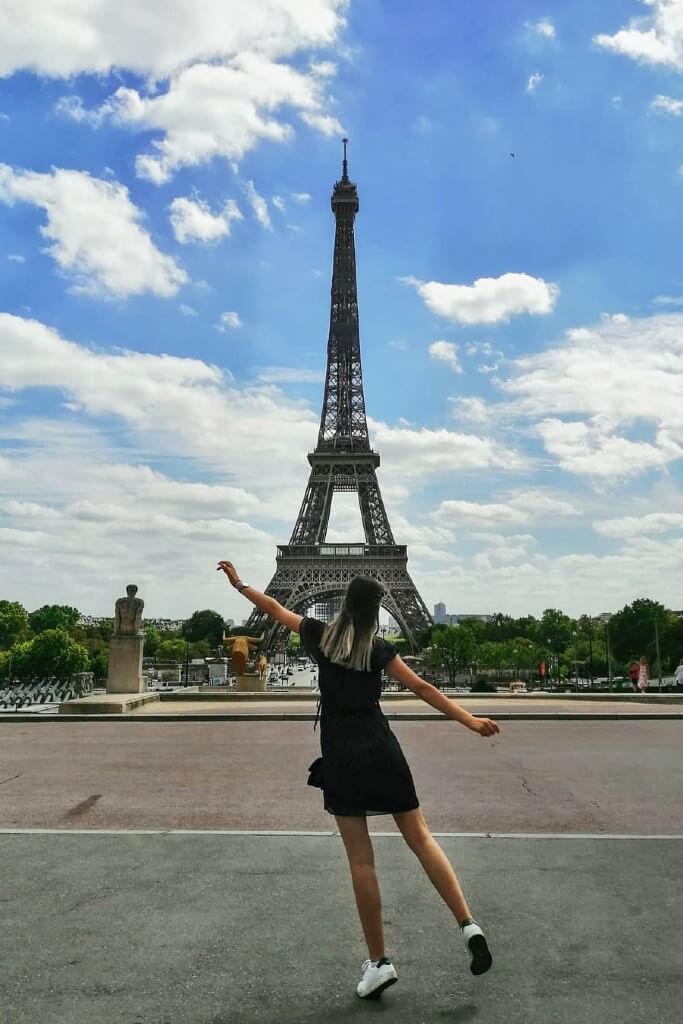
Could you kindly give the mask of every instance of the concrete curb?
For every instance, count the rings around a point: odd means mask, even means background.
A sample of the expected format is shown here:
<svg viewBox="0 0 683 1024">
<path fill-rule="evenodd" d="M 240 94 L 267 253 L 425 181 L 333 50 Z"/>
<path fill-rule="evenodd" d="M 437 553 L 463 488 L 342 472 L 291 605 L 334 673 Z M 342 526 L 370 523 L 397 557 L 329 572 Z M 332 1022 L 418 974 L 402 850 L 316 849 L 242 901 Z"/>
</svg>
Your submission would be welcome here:
<svg viewBox="0 0 683 1024">
<path fill-rule="evenodd" d="M 247 713 L 238 714 L 209 712 L 179 714 L 159 713 L 136 714 L 132 713 L 104 714 L 26 714 L 7 712 L 0 714 L 0 724 L 11 722 L 21 723 L 32 722 L 50 723 L 55 722 L 95 722 L 224 721 L 255 721 L 262 722 L 301 721 L 315 722 L 315 715 L 307 713 L 255 714 Z M 474 717 L 491 717 L 498 721 L 547 721 L 644 720 L 654 721 L 683 719 L 683 712 L 629 713 L 513 712 L 493 712 L 487 715 L 483 709 L 479 709 Z M 440 713 L 430 714 L 384 712 L 386 718 L 395 721 L 453 721 Z"/>
</svg>

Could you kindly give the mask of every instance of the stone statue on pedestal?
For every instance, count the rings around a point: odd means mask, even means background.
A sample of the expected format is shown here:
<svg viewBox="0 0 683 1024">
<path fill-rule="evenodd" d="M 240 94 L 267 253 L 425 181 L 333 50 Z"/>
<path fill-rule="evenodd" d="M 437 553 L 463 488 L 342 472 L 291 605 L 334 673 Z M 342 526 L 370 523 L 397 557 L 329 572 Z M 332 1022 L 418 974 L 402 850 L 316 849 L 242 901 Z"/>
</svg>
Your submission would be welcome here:
<svg viewBox="0 0 683 1024">
<path fill-rule="evenodd" d="M 126 586 L 127 596 L 119 598 L 115 603 L 114 630 L 114 636 L 130 636 L 141 635 L 142 612 L 144 607 L 144 600 L 135 596 L 139 587 L 135 585 Z"/>
<path fill-rule="evenodd" d="M 138 588 L 135 584 L 126 586 L 127 596 L 117 599 L 115 603 L 114 631 L 110 640 L 107 685 L 107 693 L 140 693 L 146 691 L 146 683 L 142 673 L 142 662 L 144 642 L 144 635 L 141 629 L 144 601 L 136 596 Z"/>
</svg>

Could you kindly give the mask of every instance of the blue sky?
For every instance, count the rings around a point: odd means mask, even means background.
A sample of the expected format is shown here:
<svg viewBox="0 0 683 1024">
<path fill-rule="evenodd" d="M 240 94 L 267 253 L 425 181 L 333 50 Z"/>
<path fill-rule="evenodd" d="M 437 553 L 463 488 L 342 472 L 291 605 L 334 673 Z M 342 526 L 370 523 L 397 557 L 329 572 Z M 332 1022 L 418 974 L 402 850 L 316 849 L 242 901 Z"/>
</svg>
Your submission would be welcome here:
<svg viewBox="0 0 683 1024">
<path fill-rule="evenodd" d="M 678 607 L 683 553 L 680 458 L 683 453 L 683 275 L 680 252 L 683 182 L 683 0 L 522 3 L 426 0 L 418 11 L 406 0 L 254 0 L 248 9 L 236 1 L 151 0 L 142 17 L 133 1 L 63 4 L 38 0 L 0 31 L 0 511 L 0 593 L 32 607 L 54 600 L 106 615 L 128 581 L 137 581 L 149 615 L 182 615 L 209 605 L 239 619 L 249 611 L 213 572 L 217 558 L 231 558 L 254 585 L 265 587 L 274 569 L 275 544 L 287 542 L 303 493 L 320 413 L 328 322 L 333 225 L 329 191 L 340 170 L 342 134 L 350 136 L 350 172 L 361 193 L 356 233 L 363 368 L 372 439 L 383 460 L 378 474 L 396 539 L 409 545 L 409 568 L 428 605 L 444 599 L 450 611 L 536 612 L 557 605 L 574 614 L 615 609 L 641 595 Z M 329 540 L 360 539 L 360 518 L 343 495 L 334 505 Z"/>
</svg>

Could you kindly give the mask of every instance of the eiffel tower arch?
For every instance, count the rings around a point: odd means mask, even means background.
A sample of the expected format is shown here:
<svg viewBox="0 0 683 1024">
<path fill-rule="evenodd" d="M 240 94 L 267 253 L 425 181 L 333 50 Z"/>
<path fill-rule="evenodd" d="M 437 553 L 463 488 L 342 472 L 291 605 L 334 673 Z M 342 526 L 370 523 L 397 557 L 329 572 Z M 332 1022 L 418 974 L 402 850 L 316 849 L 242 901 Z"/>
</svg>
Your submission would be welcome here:
<svg viewBox="0 0 683 1024">
<path fill-rule="evenodd" d="M 371 449 L 366 417 L 361 364 L 355 250 L 354 223 L 359 207 L 357 187 L 349 178 L 345 138 L 342 177 L 334 186 L 330 203 L 336 220 L 326 378 L 319 434 L 315 450 L 307 455 L 311 472 L 289 543 L 277 547 L 276 571 L 265 592 L 290 610 L 303 614 L 315 603 L 344 593 L 352 577 L 362 574 L 377 578 L 385 587 L 384 607 L 398 623 L 410 649 L 415 651 L 421 634 L 432 625 L 432 619 L 407 570 L 407 547 L 395 543 L 381 494 L 376 472 L 381 456 Z M 325 542 L 334 492 L 343 491 L 357 493 L 365 539 L 364 543 L 330 544 Z M 246 629 L 265 632 L 267 649 L 277 645 L 288 631 L 256 608 L 248 620 Z"/>
</svg>

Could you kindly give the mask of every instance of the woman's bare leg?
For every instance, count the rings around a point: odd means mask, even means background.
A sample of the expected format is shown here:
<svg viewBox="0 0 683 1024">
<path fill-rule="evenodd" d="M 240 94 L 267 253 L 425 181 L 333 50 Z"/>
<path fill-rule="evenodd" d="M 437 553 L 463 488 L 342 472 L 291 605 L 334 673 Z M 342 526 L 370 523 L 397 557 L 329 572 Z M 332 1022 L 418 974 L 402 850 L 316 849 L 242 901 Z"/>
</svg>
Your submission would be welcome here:
<svg viewBox="0 0 683 1024">
<path fill-rule="evenodd" d="M 365 817 L 335 816 L 346 850 L 351 872 L 353 889 L 370 960 L 377 960 L 385 955 L 385 941 L 382 914 L 381 897 L 374 864 L 374 853 L 367 828 L 367 821 Z"/>
</svg>

